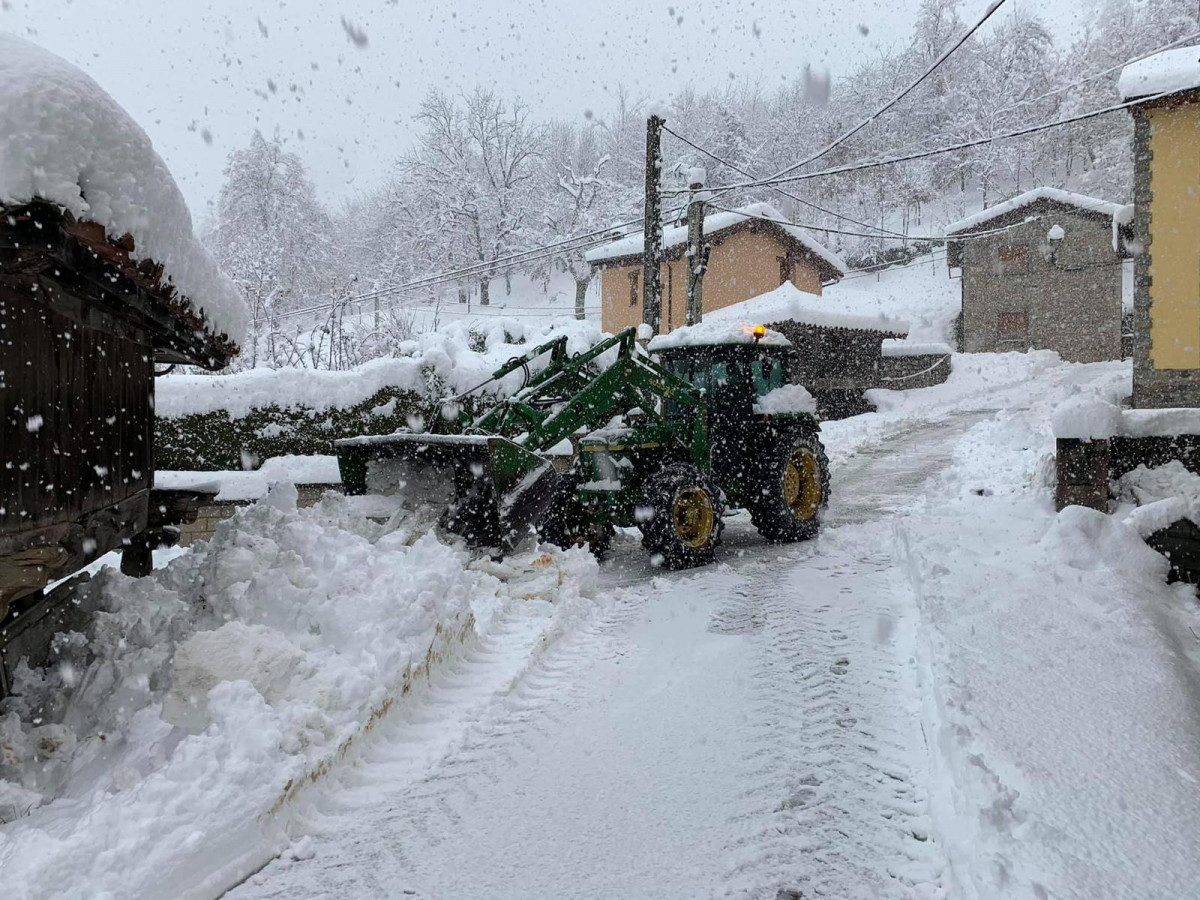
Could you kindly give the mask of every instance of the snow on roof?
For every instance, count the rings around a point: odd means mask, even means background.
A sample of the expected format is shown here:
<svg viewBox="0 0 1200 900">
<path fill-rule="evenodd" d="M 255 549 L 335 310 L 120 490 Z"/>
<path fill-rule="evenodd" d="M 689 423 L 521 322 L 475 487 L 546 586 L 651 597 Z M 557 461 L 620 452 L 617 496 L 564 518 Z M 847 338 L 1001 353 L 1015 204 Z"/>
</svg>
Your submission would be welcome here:
<svg viewBox="0 0 1200 900">
<path fill-rule="evenodd" d="M 756 340 L 751 328 L 743 326 L 741 322 L 734 324 L 727 321 L 713 322 L 707 319 L 700 324 L 680 327 L 668 334 L 654 337 L 647 347 L 652 352 L 690 347 L 739 344 L 784 347 L 792 346 L 786 337 L 778 332 L 767 329 L 762 337 Z"/>
<path fill-rule="evenodd" d="M 25 204 L 37 198 L 60 205 L 75 216 L 102 226 L 110 240 L 132 235 L 135 243 L 134 261 L 149 259 L 162 266 L 164 275 L 205 317 L 215 334 L 226 333 L 235 343 L 244 340 L 247 313 L 240 293 L 194 236 L 191 217 L 181 192 L 146 134 L 100 86 L 76 67 L 15 35 L 0 31 L 0 206 Z"/>
<path fill-rule="evenodd" d="M 704 217 L 704 231 L 707 235 L 745 223 L 749 223 L 761 219 L 770 219 L 790 237 L 802 245 L 816 257 L 823 261 L 840 275 L 846 273 L 846 265 L 840 257 L 818 242 L 810 232 L 788 222 L 778 210 L 769 203 L 760 202 L 741 207 L 735 211 L 714 212 Z M 586 252 L 585 257 L 589 263 L 598 263 L 631 256 L 641 255 L 644 251 L 644 239 L 642 231 Z M 663 249 L 685 246 L 687 242 L 688 230 L 686 226 L 663 228 Z"/>
<path fill-rule="evenodd" d="M 1160 94 L 1171 93 L 1200 88 L 1200 47 L 1190 46 L 1165 51 L 1130 64 L 1123 69 L 1118 80 L 1118 90 L 1120 97 L 1124 101 Z"/>
<path fill-rule="evenodd" d="M 943 233 L 950 235 L 977 227 L 1016 210 L 1040 200 L 1047 200 L 1112 217 L 1120 209 L 1120 205 L 1099 199 L 1063 190 L 1047 187 L 1040 187 L 1024 193 L 946 226 Z"/>
<path fill-rule="evenodd" d="M 910 326 L 908 322 L 885 314 L 869 315 L 844 313 L 826 298 L 798 290 L 791 282 L 785 282 L 780 287 L 759 296 L 705 314 L 705 323 L 777 323 L 790 320 L 803 324 L 821 327 L 881 331 L 892 334 L 907 335 Z"/>
</svg>

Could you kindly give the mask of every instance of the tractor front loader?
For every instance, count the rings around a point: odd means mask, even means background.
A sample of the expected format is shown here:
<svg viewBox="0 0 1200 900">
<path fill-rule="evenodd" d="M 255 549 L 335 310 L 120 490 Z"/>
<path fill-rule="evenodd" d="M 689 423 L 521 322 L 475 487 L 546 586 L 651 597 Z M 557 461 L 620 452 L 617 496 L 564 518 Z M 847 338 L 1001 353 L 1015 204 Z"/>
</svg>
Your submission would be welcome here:
<svg viewBox="0 0 1200 900">
<path fill-rule="evenodd" d="M 400 433 L 344 439 L 335 443 L 346 492 L 403 490 L 443 506 L 441 525 L 479 548 L 511 549 L 531 531 L 560 546 L 584 545 L 603 555 L 617 527 L 639 526 L 645 548 L 662 564 L 675 569 L 711 562 L 728 508 L 747 508 L 761 535 L 774 542 L 814 537 L 829 490 L 828 468 L 812 409 L 780 411 L 776 402 L 765 412 L 757 402 L 783 385 L 790 343 L 761 327 L 750 332 L 688 329 L 691 339 L 656 339 L 648 352 L 638 345 L 634 328 L 628 329 L 572 357 L 564 337 L 539 346 L 495 371 L 493 381 L 524 370 L 525 385 L 472 420 L 460 422 L 462 434 Z M 534 374 L 530 365 L 545 358 L 545 366 Z"/>
</svg>

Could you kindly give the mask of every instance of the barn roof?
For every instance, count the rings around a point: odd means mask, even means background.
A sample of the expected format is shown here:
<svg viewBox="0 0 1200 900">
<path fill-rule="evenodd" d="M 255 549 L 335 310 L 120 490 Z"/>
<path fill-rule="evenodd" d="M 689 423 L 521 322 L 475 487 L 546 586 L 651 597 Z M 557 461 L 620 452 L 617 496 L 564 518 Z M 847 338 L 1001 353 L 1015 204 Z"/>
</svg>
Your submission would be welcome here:
<svg viewBox="0 0 1200 900">
<path fill-rule="evenodd" d="M 182 194 L 147 135 L 96 82 L 68 62 L 14 35 L 0 32 L 0 210 L 19 210 L 42 200 L 68 213 L 71 228 L 91 222 L 100 230 L 83 238 L 94 247 L 109 247 L 137 269 L 143 281 L 154 275 L 156 293 L 170 300 L 173 311 L 185 312 L 216 341 L 234 347 L 245 338 L 247 312 L 241 294 L 194 235 L 190 213 Z"/>
<path fill-rule="evenodd" d="M 752 328 L 737 322 L 712 322 L 707 319 L 699 324 L 679 327 L 667 334 L 654 336 L 647 346 L 651 353 L 691 347 L 737 345 L 779 347 L 792 347 L 791 343 L 782 333 L 766 328 L 764 333 L 756 337 Z"/>
<path fill-rule="evenodd" d="M 791 223 L 774 207 L 767 203 L 755 203 L 733 210 L 712 212 L 704 218 L 704 234 L 706 239 L 746 228 L 764 228 L 774 230 L 788 242 L 810 255 L 818 265 L 823 281 L 834 280 L 845 274 L 846 266 L 842 259 L 823 245 L 807 230 Z M 644 237 L 642 232 L 638 232 L 589 251 L 585 256 L 588 262 L 598 266 L 609 265 L 640 257 L 644 252 Z M 685 225 L 663 228 L 663 247 L 668 256 L 678 256 L 687 245 L 688 229 Z"/>
<path fill-rule="evenodd" d="M 1097 214 L 1110 219 L 1121 209 L 1120 205 L 1099 199 L 1063 190 L 1047 187 L 1039 187 L 1021 194 L 946 226 L 943 232 L 947 235 L 958 234 L 976 229 L 994 220 L 1040 201 L 1048 201 L 1077 208 L 1084 212 Z"/>
<path fill-rule="evenodd" d="M 1118 81 L 1118 89 L 1121 99 L 1125 101 L 1191 90 L 1200 88 L 1200 47 L 1190 46 L 1164 51 L 1126 66 L 1122 71 Z"/>
<path fill-rule="evenodd" d="M 755 297 L 704 314 L 704 322 L 723 326 L 742 322 L 754 324 L 761 323 L 773 325 L 789 321 L 820 328 L 878 332 L 887 336 L 904 337 L 910 332 L 910 323 L 900 318 L 882 314 L 849 313 L 840 308 L 836 300 L 801 291 L 788 281 L 779 287 Z"/>
</svg>

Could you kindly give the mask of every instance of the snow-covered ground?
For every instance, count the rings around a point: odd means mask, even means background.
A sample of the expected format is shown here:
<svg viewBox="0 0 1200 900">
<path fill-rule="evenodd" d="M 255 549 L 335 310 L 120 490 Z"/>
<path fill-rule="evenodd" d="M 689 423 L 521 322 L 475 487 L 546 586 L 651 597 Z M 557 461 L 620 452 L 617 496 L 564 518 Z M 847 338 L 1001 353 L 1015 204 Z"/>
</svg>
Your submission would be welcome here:
<svg viewBox="0 0 1200 900">
<path fill-rule="evenodd" d="M 0 745 L 27 757 L 1 764 L 11 797 L 55 797 L 0 830 L 0 865 L 14 896 L 213 896 L 237 881 L 232 898 L 377 896 L 1094 898 L 1189 897 L 1200 876 L 1193 838 L 1200 823 L 1200 616 L 1192 589 L 1165 585 L 1166 562 L 1143 544 L 1127 512 L 1053 511 L 1053 412 L 1070 396 L 1120 392 L 1129 364 L 1069 365 L 1045 353 L 956 356 L 948 383 L 919 391 L 875 393 L 881 412 L 824 425 L 835 489 L 822 537 L 806 545 L 764 546 L 742 515 L 731 520 L 715 567 L 671 574 L 653 568 L 630 533 L 598 570 L 581 554 L 529 554 L 502 565 L 477 560 L 405 526 L 390 536 L 334 497 L 305 512 L 275 494 L 222 528 L 215 540 L 138 583 L 112 573 L 99 578 L 111 611 L 99 633 L 101 660 L 49 720 L 67 722 L 66 732 L 32 732 L 9 715 Z M 438 628 L 466 639 L 429 657 Z M 64 666 L 48 687 L 79 675 Z"/>
<path fill-rule="evenodd" d="M 950 340 L 952 322 L 961 310 L 961 280 L 956 273 L 951 275 L 943 248 L 904 264 L 893 266 L 873 272 L 852 272 L 840 281 L 823 289 L 822 300 L 829 311 L 843 315 L 876 318 L 882 317 L 902 320 L 909 324 L 908 341 L 918 344 L 940 344 Z"/>
</svg>

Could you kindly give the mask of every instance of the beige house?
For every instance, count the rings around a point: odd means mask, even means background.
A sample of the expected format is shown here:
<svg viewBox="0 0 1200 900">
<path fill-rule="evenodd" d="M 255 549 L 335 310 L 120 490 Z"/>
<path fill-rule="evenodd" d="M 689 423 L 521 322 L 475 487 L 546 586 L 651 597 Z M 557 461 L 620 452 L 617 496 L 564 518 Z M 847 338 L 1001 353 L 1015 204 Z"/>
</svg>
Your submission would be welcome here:
<svg viewBox="0 0 1200 900">
<path fill-rule="evenodd" d="M 1200 50 L 1193 46 L 1164 52 L 1126 67 L 1118 83 L 1122 101 L 1138 103 L 1130 108 L 1134 121 L 1134 210 L 1127 228 L 1128 243 L 1135 250 L 1133 406 L 1143 408 L 1200 407 Z"/>
<path fill-rule="evenodd" d="M 789 223 L 771 204 L 757 203 L 729 212 L 715 212 L 705 217 L 704 240 L 712 248 L 703 291 L 705 313 L 756 297 L 789 282 L 802 291 L 819 296 L 823 285 L 838 280 L 846 270 L 841 259 L 814 239 L 808 231 Z M 643 322 L 643 235 L 639 233 L 588 252 L 587 261 L 600 271 L 602 299 L 602 328 L 610 334 Z M 666 333 L 686 323 L 686 226 L 665 228 L 662 273 L 662 333 Z"/>
</svg>

